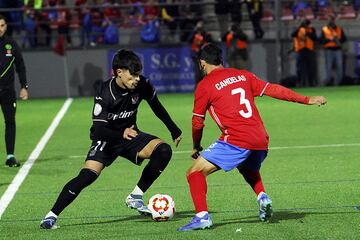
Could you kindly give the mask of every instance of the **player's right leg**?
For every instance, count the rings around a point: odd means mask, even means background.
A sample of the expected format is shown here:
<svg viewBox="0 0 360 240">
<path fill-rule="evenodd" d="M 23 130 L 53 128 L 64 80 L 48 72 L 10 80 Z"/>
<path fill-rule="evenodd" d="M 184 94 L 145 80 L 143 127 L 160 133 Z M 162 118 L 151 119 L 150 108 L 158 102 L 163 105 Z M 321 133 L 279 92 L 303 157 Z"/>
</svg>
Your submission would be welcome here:
<svg viewBox="0 0 360 240">
<path fill-rule="evenodd" d="M 151 213 L 143 199 L 144 194 L 158 178 L 167 166 L 171 158 L 172 154 L 172 150 L 169 144 L 165 143 L 160 139 L 152 135 L 143 132 L 139 132 L 139 134 L 127 144 L 123 150 L 120 155 L 134 163 L 138 165 L 142 163 L 144 159 L 150 159 L 144 168 L 142 172 L 141 176 L 134 189 L 127 197 L 125 201 L 126 206 L 130 208 L 135 209 L 142 215 L 150 215 Z"/>
<path fill-rule="evenodd" d="M 269 221 L 272 216 L 272 202 L 271 200 L 265 192 L 263 192 L 259 194 L 257 198 L 257 201 L 259 205 L 259 219 L 264 222 L 267 221 Z"/>
<path fill-rule="evenodd" d="M 47 229 L 56 229 L 57 227 L 56 222 L 57 218 L 62 211 L 70 204 L 75 200 L 82 190 L 94 182 L 97 178 L 101 172 L 104 167 L 102 163 L 95 161 L 91 160 L 87 160 L 84 167 L 77 176 L 68 182 L 63 188 L 51 210 L 43 219 L 40 224 L 40 228 Z"/>
<path fill-rule="evenodd" d="M 5 93 L 1 100 L 2 100 L 1 106 L 4 117 L 5 123 L 5 142 L 7 154 L 7 158 L 5 164 L 10 167 L 18 167 L 20 166 L 20 162 L 15 158 L 14 153 L 15 142 L 16 128 L 15 116 L 16 110 L 16 102 L 15 93 L 11 92 L 7 93 Z M 3 98 L 6 97 L 6 99 Z"/>
<path fill-rule="evenodd" d="M 208 161 L 201 156 L 199 156 L 193 163 L 187 172 L 187 179 L 189 184 L 191 195 L 196 212 L 196 214 L 190 222 L 177 230 L 180 231 L 185 231 L 210 228 L 213 224 L 208 211 L 207 202 L 206 198 L 207 190 L 206 176 L 218 170 L 218 167 Z"/>
</svg>

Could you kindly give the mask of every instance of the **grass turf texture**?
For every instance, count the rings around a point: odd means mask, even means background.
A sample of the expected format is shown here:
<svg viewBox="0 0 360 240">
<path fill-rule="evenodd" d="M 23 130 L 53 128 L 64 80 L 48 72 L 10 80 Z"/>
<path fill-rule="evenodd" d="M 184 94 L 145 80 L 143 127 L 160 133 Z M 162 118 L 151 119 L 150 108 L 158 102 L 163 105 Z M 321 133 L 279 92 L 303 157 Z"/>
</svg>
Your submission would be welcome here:
<svg viewBox="0 0 360 240">
<path fill-rule="evenodd" d="M 82 165 L 90 143 L 88 135 L 91 122 L 92 98 L 75 99 L 73 103 L 0 220 L 0 239 L 211 239 L 257 239 L 266 237 L 268 239 L 360 239 L 360 211 L 353 208 L 360 205 L 359 185 L 360 181 L 359 145 L 336 147 L 315 147 L 319 145 L 360 143 L 359 110 L 360 87 L 299 89 L 298 92 L 309 95 L 325 95 L 328 100 L 328 105 L 323 107 L 307 106 L 279 101 L 268 97 L 258 98 L 257 104 L 270 137 L 270 149 L 268 157 L 262 167 L 263 180 L 268 193 L 273 201 L 274 216 L 270 223 L 263 223 L 258 220 L 258 208 L 254 194 L 236 170 L 225 174 L 220 171 L 208 177 L 208 204 L 214 223 L 213 230 L 186 232 L 176 232 L 177 228 L 187 223 L 193 216 L 193 207 L 185 175 L 186 170 L 192 162 L 189 158 L 191 147 L 191 115 L 193 98 L 191 94 L 160 95 L 161 100 L 173 118 L 183 130 L 184 139 L 174 154 L 169 166 L 145 195 L 146 200 L 156 193 L 166 193 L 174 198 L 177 212 L 173 221 L 158 223 L 139 215 L 135 211 L 125 207 L 124 200 L 137 182 L 144 166 L 138 167 L 119 157 L 112 166 L 106 169 L 95 183 L 83 191 L 77 199 L 63 212 L 58 221 L 60 228 L 53 231 L 39 230 L 39 222 L 52 206 L 64 184 L 78 173 Z M 23 164 L 64 102 L 61 98 L 53 100 L 31 100 L 18 103 L 16 156 Z M 170 143 L 170 135 L 166 128 L 153 114 L 145 102 L 141 106 L 138 116 L 138 121 L 140 129 L 158 136 Z M 202 145 L 207 146 L 219 136 L 219 131 L 208 115 Z M 3 194 L 15 175 L 18 169 L 1 167 L 0 172 L 0 194 Z M 277 149 L 286 146 L 315 146 L 311 148 L 299 148 Z M 4 144 L 1 144 L 1 153 L 5 152 Z M 3 129 L 0 136 L 3 140 Z"/>
</svg>

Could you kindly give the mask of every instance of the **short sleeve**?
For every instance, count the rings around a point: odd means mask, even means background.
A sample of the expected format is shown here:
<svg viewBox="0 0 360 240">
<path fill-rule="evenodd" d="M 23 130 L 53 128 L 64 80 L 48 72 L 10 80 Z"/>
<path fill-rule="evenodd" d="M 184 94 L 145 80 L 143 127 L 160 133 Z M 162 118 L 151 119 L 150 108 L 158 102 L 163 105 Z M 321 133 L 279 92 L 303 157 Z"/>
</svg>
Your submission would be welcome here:
<svg viewBox="0 0 360 240">
<path fill-rule="evenodd" d="M 250 74 L 250 78 L 251 88 L 254 96 L 261 96 L 263 95 L 265 90 L 269 83 L 265 81 L 264 81 L 259 78 L 254 74 L 252 73 L 248 73 Z"/>
</svg>

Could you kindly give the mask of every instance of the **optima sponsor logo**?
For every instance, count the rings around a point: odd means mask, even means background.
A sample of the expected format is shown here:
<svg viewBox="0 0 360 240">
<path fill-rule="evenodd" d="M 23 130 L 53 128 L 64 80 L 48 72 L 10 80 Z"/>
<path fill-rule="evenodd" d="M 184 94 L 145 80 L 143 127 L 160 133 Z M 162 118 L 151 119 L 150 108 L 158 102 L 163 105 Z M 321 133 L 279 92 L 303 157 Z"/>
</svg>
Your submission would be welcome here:
<svg viewBox="0 0 360 240">
<path fill-rule="evenodd" d="M 134 111 L 123 111 L 117 114 L 113 113 L 108 113 L 108 117 L 107 115 L 108 120 L 124 119 L 125 118 L 131 117 L 136 111 L 137 110 L 132 110 Z"/>
</svg>

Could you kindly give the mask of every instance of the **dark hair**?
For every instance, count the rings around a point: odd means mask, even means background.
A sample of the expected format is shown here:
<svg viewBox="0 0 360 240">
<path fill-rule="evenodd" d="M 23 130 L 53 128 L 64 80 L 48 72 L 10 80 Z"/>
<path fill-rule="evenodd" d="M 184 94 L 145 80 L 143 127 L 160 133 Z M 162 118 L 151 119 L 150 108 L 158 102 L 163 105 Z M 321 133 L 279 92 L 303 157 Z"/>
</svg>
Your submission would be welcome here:
<svg viewBox="0 0 360 240">
<path fill-rule="evenodd" d="M 4 15 L 0 14 L 0 20 L 4 20 L 6 23 L 6 17 Z"/>
<path fill-rule="evenodd" d="M 203 46 L 200 51 L 199 58 L 201 60 L 203 60 L 209 64 L 214 65 L 218 65 L 222 64 L 222 50 L 216 45 L 212 43 L 210 43 Z"/>
<path fill-rule="evenodd" d="M 240 27 L 239 24 L 234 23 L 234 24 L 231 25 L 231 31 L 235 32 L 236 34 L 238 32 Z"/>
<path fill-rule="evenodd" d="M 112 62 L 112 68 L 115 75 L 116 75 L 116 70 L 119 69 L 125 69 L 129 70 L 130 74 L 134 75 L 136 74 L 140 74 L 142 70 L 142 64 L 140 59 L 133 51 L 125 49 L 120 49 L 114 56 Z"/>
<path fill-rule="evenodd" d="M 311 23 L 311 21 L 307 19 L 305 20 L 301 23 L 301 26 L 306 27 L 308 27 Z"/>
</svg>

